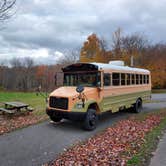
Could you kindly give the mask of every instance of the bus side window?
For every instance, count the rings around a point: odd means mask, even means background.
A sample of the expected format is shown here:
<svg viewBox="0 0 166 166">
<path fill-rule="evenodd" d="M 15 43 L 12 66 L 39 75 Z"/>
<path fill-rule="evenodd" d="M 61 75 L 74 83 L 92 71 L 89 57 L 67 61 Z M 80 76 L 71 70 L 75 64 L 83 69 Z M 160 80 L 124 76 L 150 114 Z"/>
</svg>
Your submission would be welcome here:
<svg viewBox="0 0 166 166">
<path fill-rule="evenodd" d="M 112 82 L 113 86 L 119 86 L 120 84 L 120 73 L 112 73 Z"/>
<path fill-rule="evenodd" d="M 127 73 L 129 74 L 126 74 L 127 78 L 127 85 L 130 85 L 131 84 L 130 80 L 131 80 L 130 76 L 131 78 L 131 74 Z"/>
<path fill-rule="evenodd" d="M 139 76 L 140 75 L 136 74 L 136 84 L 139 84 Z"/>
<path fill-rule="evenodd" d="M 121 85 L 125 85 L 125 73 L 121 73 Z"/>
<path fill-rule="evenodd" d="M 140 74 L 140 84 L 143 84 L 143 81 L 142 76 L 144 75 Z"/>
<path fill-rule="evenodd" d="M 132 83 L 134 86 L 135 82 L 135 74 L 132 74 Z"/>
<path fill-rule="evenodd" d="M 146 84 L 146 75 L 143 75 L 143 83 Z"/>
<path fill-rule="evenodd" d="M 147 84 L 149 84 L 149 75 L 147 75 Z"/>
<path fill-rule="evenodd" d="M 111 78 L 109 73 L 104 73 L 104 86 L 110 86 L 111 84 Z"/>
</svg>

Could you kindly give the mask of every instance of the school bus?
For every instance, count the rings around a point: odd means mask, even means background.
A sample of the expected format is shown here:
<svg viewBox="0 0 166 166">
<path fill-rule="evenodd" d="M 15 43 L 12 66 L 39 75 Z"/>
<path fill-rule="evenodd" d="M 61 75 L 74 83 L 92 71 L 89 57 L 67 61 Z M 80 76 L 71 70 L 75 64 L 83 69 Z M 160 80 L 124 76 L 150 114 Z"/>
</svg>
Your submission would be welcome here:
<svg viewBox="0 0 166 166">
<path fill-rule="evenodd" d="M 123 61 L 112 61 L 107 64 L 101 63 L 77 63 L 67 66 L 62 69 L 64 77 L 63 86 L 55 90 L 49 95 L 48 104 L 46 111 L 51 120 L 57 122 L 64 118 L 65 119 L 82 121 L 83 127 L 87 130 L 91 130 L 95 129 L 98 121 L 98 116 L 104 112 L 109 111 L 113 113 L 123 109 L 132 108 L 133 111 L 137 113 L 141 112 L 142 108 L 142 103 L 146 100 L 150 99 L 151 95 L 151 76 L 149 70 L 131 67 L 125 66 Z"/>
</svg>

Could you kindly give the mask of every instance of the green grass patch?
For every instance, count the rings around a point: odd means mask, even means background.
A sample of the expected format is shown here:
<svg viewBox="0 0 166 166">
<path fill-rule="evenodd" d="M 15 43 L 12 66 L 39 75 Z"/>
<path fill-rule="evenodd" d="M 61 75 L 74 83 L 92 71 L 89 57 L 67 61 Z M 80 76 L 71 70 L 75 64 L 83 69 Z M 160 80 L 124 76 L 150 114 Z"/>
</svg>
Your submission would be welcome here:
<svg viewBox="0 0 166 166">
<path fill-rule="evenodd" d="M 159 126 L 156 127 L 145 136 L 145 142 L 142 146 L 138 153 L 131 158 L 127 163 L 128 166 L 144 166 L 149 165 L 151 157 L 152 157 L 152 152 L 154 152 L 156 150 L 158 142 L 159 142 L 159 137 L 160 139 L 163 134 L 163 132 L 166 128 L 166 116 L 161 122 Z M 165 112 L 166 110 L 161 110 L 153 112 L 153 114 L 160 114 Z M 141 119 L 145 118 L 148 114 L 152 114 L 150 113 L 145 113 L 144 115 L 142 114 L 140 119 Z"/>
<path fill-rule="evenodd" d="M 152 89 L 152 93 L 166 93 L 166 89 Z"/>
<path fill-rule="evenodd" d="M 3 103 L 3 102 L 18 101 L 23 102 L 28 104 L 32 107 L 34 108 L 33 114 L 37 115 L 41 115 L 45 114 L 46 103 L 44 97 L 40 96 L 37 96 L 36 93 L 32 92 L 26 92 L 28 93 L 20 92 L 7 92 L 1 91 L 0 94 L 0 102 Z"/>
</svg>

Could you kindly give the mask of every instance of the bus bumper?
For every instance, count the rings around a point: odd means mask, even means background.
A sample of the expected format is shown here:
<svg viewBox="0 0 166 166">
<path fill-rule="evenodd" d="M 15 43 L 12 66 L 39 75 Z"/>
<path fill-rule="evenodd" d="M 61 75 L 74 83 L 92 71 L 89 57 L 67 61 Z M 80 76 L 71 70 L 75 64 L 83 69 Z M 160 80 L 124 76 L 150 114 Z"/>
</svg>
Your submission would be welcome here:
<svg viewBox="0 0 166 166">
<path fill-rule="evenodd" d="M 67 119 L 74 121 L 80 121 L 84 120 L 84 119 L 86 115 L 86 113 L 84 112 L 69 112 L 56 110 L 50 109 L 47 108 L 46 110 L 46 114 L 49 116 L 55 116 L 56 117 L 57 116 L 62 118 Z"/>
</svg>

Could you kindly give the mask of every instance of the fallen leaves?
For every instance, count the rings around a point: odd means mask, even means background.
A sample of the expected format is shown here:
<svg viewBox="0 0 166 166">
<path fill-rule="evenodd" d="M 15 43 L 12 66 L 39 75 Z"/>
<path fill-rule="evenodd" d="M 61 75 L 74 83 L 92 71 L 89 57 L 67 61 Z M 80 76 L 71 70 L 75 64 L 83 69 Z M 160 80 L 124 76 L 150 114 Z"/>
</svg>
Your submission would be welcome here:
<svg viewBox="0 0 166 166">
<path fill-rule="evenodd" d="M 47 118 L 45 117 L 47 116 L 36 116 L 32 114 L 27 115 L 23 114 L 22 114 L 18 116 L 10 116 L 4 115 L 0 115 L 0 135 L 14 130 L 20 128 L 22 128 L 26 126 L 34 124 Z"/>
<path fill-rule="evenodd" d="M 114 126 L 107 129 L 103 132 L 93 137 L 88 139 L 85 143 L 76 145 L 72 148 L 67 150 L 54 161 L 48 165 L 60 166 L 61 165 L 67 165 L 65 166 L 72 165 L 106 165 L 121 166 L 125 166 L 127 161 L 134 155 L 132 154 L 136 154 L 143 143 L 145 143 L 145 139 L 144 138 L 146 133 L 150 131 L 161 122 L 162 116 L 157 115 L 153 114 L 155 115 L 148 115 L 144 120 L 140 121 L 133 118 L 127 120 L 123 120 L 119 122 Z"/>
</svg>

